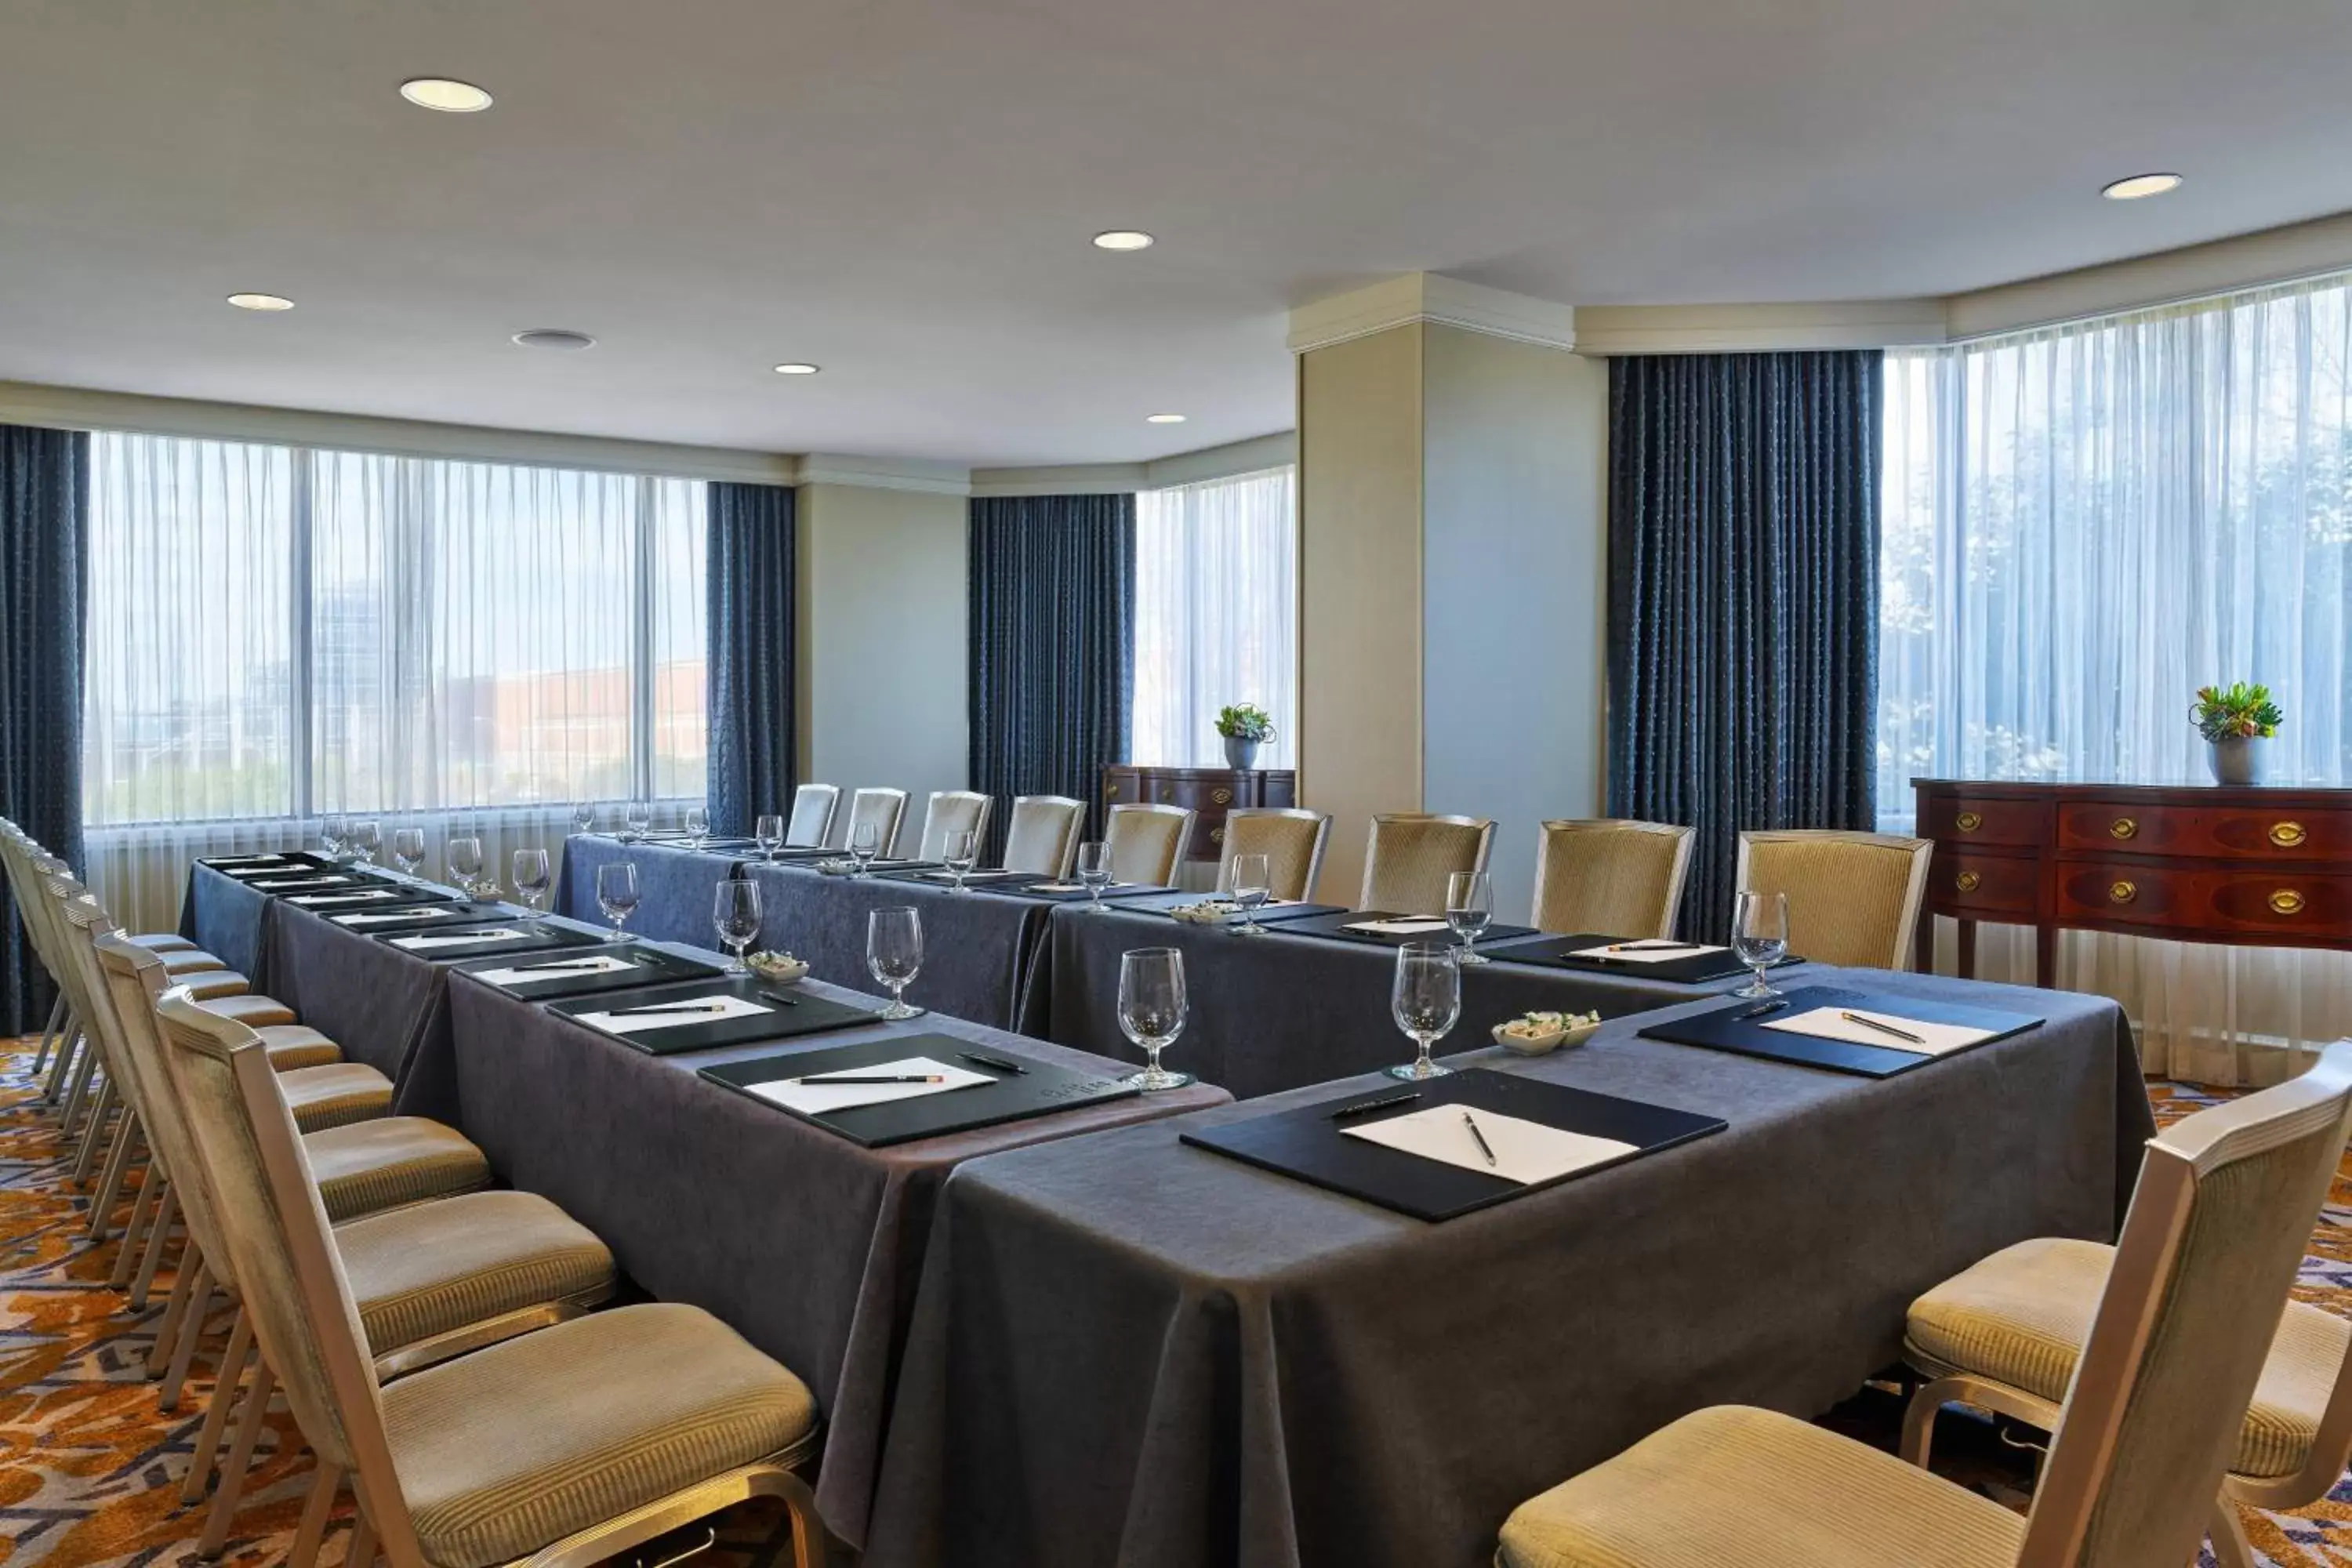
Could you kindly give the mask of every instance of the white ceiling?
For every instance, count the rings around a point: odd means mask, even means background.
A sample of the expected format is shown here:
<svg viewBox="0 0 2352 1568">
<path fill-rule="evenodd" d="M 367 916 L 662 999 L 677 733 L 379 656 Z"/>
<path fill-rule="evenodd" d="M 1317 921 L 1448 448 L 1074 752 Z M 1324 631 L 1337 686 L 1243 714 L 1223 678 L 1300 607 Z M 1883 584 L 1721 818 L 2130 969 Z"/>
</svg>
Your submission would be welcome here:
<svg viewBox="0 0 2352 1568">
<path fill-rule="evenodd" d="M 1143 459 L 1287 426 L 1286 307 L 1384 275 L 1423 268 L 1576 304 L 1787 301 L 1944 294 L 2352 208 L 2352 18 L 2337 0 L 4 0 L 0 20 L 0 377 L 116 390 L 720 446 L 1018 465 Z M 435 115 L 403 103 L 396 84 L 421 73 L 479 81 L 499 101 L 479 116 Z M 2158 167 L 2189 176 L 2178 195 L 2127 205 L 2096 197 L 2105 180 Z M 518 350 L 508 334 L 545 325 L 591 331 L 601 346 L 574 355 Z M 1087 238 L 1112 226 L 1151 229 L 1162 243 L 1138 256 L 1098 253 Z M 292 295 L 295 312 L 256 317 L 221 302 L 240 289 Z M 786 358 L 824 364 L 813 379 L 772 374 Z"/>
</svg>

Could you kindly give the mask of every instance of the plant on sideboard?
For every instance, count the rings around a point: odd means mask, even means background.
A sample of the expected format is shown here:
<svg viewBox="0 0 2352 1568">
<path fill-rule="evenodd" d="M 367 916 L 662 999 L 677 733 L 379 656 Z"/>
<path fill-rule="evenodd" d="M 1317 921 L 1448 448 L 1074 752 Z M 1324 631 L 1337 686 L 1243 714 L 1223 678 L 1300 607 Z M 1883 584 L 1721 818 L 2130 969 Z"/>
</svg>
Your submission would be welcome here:
<svg viewBox="0 0 2352 1568">
<path fill-rule="evenodd" d="M 2221 784 L 2252 784 L 2260 782 L 2262 768 L 2257 742 L 2274 736 L 2284 716 L 2266 686 L 2239 681 L 2225 689 L 2210 685 L 2199 689 L 2191 719 L 2209 745 L 2209 762 L 2215 782 Z"/>
<path fill-rule="evenodd" d="M 1244 703 L 1222 707 L 1215 721 L 1215 729 L 1223 740 L 1228 765 L 1238 770 L 1254 769 L 1258 747 L 1276 733 L 1270 713 L 1252 704 Z"/>
</svg>

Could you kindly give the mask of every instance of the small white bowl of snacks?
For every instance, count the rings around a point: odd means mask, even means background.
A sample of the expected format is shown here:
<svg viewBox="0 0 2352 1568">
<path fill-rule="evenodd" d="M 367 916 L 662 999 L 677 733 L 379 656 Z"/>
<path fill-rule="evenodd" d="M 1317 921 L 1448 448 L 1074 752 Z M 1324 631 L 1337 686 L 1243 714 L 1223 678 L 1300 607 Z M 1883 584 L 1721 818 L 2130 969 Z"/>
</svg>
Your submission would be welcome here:
<svg viewBox="0 0 2352 1568">
<path fill-rule="evenodd" d="M 1597 1011 L 1581 1015 L 1537 1010 L 1494 1026 L 1491 1034 L 1496 1044 L 1514 1053 L 1529 1056 L 1542 1055 L 1563 1047 L 1580 1044 L 1598 1029 L 1603 1020 Z"/>
<path fill-rule="evenodd" d="M 808 963 L 786 952 L 761 951 L 746 954 L 745 963 L 750 969 L 762 979 L 774 984 L 792 984 L 806 976 L 810 969 Z"/>
<path fill-rule="evenodd" d="M 1242 912 L 1239 905 L 1230 900 L 1212 898 L 1193 903 L 1172 906 L 1167 912 L 1180 922 L 1210 925 L 1219 924 Z"/>
</svg>

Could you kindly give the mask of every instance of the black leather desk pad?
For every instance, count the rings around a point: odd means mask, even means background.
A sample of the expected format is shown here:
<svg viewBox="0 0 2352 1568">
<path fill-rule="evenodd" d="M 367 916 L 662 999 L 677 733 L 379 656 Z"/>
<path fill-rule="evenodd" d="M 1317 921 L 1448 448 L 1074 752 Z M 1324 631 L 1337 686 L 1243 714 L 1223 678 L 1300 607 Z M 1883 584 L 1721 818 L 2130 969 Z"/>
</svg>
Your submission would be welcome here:
<svg viewBox="0 0 2352 1568">
<path fill-rule="evenodd" d="M 1283 934 L 1313 936 L 1393 948 L 1415 942 L 1458 945 L 1459 938 L 1444 926 L 1441 916 L 1407 916 L 1386 911 L 1357 910 L 1295 918 L 1283 924 Z M 1406 919 L 1432 919 L 1440 921 L 1440 929 L 1408 934 L 1393 934 L 1351 931 L 1343 928 L 1352 923 Z M 1477 937 L 1475 945 L 1482 949 L 1538 934 L 1533 928 L 1492 923 Z"/>
<path fill-rule="evenodd" d="M 1042 873 L 974 868 L 962 879 L 966 889 L 1015 893 L 1030 882 L 1053 880 Z M 955 880 L 953 872 L 932 863 L 921 863 L 903 868 L 876 873 L 877 879 L 906 882 L 940 889 L 952 889 Z"/>
<path fill-rule="evenodd" d="M 607 940 L 603 934 L 580 931 L 541 921 L 537 930 L 518 940 L 488 941 L 419 949 L 399 947 L 395 944 L 409 938 L 443 935 L 441 929 L 377 933 L 374 938 L 405 955 L 437 963 L 449 963 L 479 957 L 499 957 L 597 945 Z M 446 934 L 452 937 L 510 927 L 521 930 L 529 924 L 528 916 L 515 914 L 447 931 Z"/>
<path fill-rule="evenodd" d="M 1055 903 L 1087 903 L 1090 896 L 1083 887 L 1076 887 L 1074 878 L 1064 879 L 1041 878 L 1026 886 L 996 889 L 1012 896 Z M 1125 899 L 1147 896 L 1168 890 L 1158 885 L 1140 883 L 1117 883 L 1105 888 L 1101 900 L 1107 905 L 1118 902 Z M 1064 883 L 1071 884 L 1070 890 L 1052 890 Z"/>
<path fill-rule="evenodd" d="M 528 968 L 536 963 L 562 963 L 599 957 L 625 958 L 635 968 L 605 972 L 550 971 L 527 981 L 486 981 L 506 994 L 535 1001 L 585 996 L 709 979 L 723 974 L 718 966 L 637 943 L 623 942 L 511 959 L 502 956 L 467 960 L 451 967 L 478 976 L 512 968 Z"/>
<path fill-rule="evenodd" d="M 1444 1220 L 1609 1169 L 1670 1147 L 1723 1131 L 1728 1124 L 1718 1119 L 1482 1068 L 1408 1086 L 1394 1083 L 1318 1104 L 1181 1133 L 1181 1142 L 1426 1221 Z M 1343 1131 L 1444 1105 L 1459 1105 L 1635 1145 L 1635 1152 L 1543 1183 L 1524 1184 L 1343 1135 Z M 1333 1110 L 1417 1090 L 1418 1100 L 1360 1117 L 1334 1120 Z"/>
<path fill-rule="evenodd" d="M 1790 988 L 1777 999 L 1734 998 L 1724 1006 L 1647 1026 L 1638 1032 L 1643 1037 L 1875 1079 L 1887 1078 L 1935 1063 L 2041 1026 L 2045 1020 L 2035 1016 L 1948 1004 L 1914 996 L 1866 993 L 1825 986 Z M 1824 1006 L 1854 1009 L 1996 1031 L 1985 1041 L 1938 1055 L 1855 1044 L 1767 1028 L 1763 1025 Z M 1764 1017 L 1742 1018 L 1740 1015 L 1773 1002 L 1786 1004 Z"/>
<path fill-rule="evenodd" d="M 551 1004 L 548 1010 L 648 1055 L 665 1056 L 865 1026 L 879 1021 L 877 1014 L 870 1008 L 824 998 L 751 975 L 731 976 L 721 973 L 701 980 L 611 991 L 594 997 Z M 583 1019 L 584 1015 L 720 997 L 732 996 L 757 1002 L 770 1010 L 760 1014 L 663 1027 L 641 1033 L 613 1031 Z"/>
<path fill-rule="evenodd" d="M 1176 890 L 1114 900 L 1122 910 L 1163 915 L 1172 919 L 1174 909 L 1227 897 L 1222 894 L 1207 891 Z M 1260 909 L 1256 916 L 1257 924 L 1267 925 L 1325 915 L 1346 912 L 1343 906 L 1307 902 L 1292 904 L 1270 904 Z M 1237 914 L 1217 923 L 1242 924 L 1242 917 Z"/>
<path fill-rule="evenodd" d="M 348 890 L 364 887 L 394 887 L 404 885 L 362 868 L 298 867 L 283 871 L 236 878 L 243 885 L 273 896 L 320 891 Z"/>
<path fill-rule="evenodd" d="M 626 842 L 647 843 L 698 852 L 732 851 L 756 847 L 756 839 L 746 836 L 709 835 L 698 841 L 693 836 L 678 830 L 663 830 L 649 833 Z"/>
<path fill-rule="evenodd" d="M 406 907 L 446 904 L 460 900 L 450 891 L 425 885 L 372 879 L 359 886 L 321 888 L 314 890 L 291 889 L 273 894 L 295 906 L 322 915 L 389 910 Z M 349 902 L 319 903 L 310 900 L 365 893 L 372 896 Z"/>
<path fill-rule="evenodd" d="M 256 877 L 299 874 L 306 870 L 323 870 L 332 864 L 323 854 L 304 850 L 278 852 L 278 859 L 269 863 L 255 863 L 239 857 L 200 858 L 197 863 L 230 877 L 241 879 Z"/>
<path fill-rule="evenodd" d="M 524 919 L 521 910 L 494 902 L 453 898 L 443 893 L 441 902 L 399 902 L 389 907 L 355 906 L 318 910 L 323 919 L 361 935 L 409 935 L 429 931 Z M 349 923 L 350 915 L 380 915 L 401 917 L 397 919 L 370 920 L 356 925 Z"/>
<path fill-rule="evenodd" d="M 1522 940 L 1487 954 L 1497 961 L 1680 984 L 1701 984 L 1753 973 L 1728 948 L 1661 962 L 1639 962 L 1573 957 L 1574 951 L 1640 940 L 1591 933 Z M 1793 955 L 1780 962 L 1786 963 L 1803 963 Z"/>
<path fill-rule="evenodd" d="M 902 1036 L 700 1068 L 701 1077 L 747 1095 L 771 1109 L 821 1128 L 870 1149 L 1037 1117 L 1139 1094 L 1123 1078 L 1092 1075 L 954 1037 L 935 1035 Z M 803 1076 L 835 1073 L 920 1055 L 991 1077 L 992 1083 L 866 1107 L 807 1115 L 751 1093 L 750 1085 Z M 1026 1071 L 1012 1076 L 971 1059 L 965 1052 L 1020 1064 Z"/>
</svg>

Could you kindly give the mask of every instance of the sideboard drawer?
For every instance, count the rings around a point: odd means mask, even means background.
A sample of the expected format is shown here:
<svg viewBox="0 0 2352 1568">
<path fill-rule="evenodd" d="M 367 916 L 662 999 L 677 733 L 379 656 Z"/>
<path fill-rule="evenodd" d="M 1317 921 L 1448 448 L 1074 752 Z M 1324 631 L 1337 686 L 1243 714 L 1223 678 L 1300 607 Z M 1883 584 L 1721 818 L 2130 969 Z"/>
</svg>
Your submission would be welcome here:
<svg viewBox="0 0 2352 1568">
<path fill-rule="evenodd" d="M 2340 931 L 2352 920 L 2352 876 L 2287 871 L 2192 869 L 2117 859 L 2101 862 L 2070 862 L 2062 867 L 2058 890 L 2059 917 L 2149 927 L 2153 935 L 2169 929 L 2203 933 L 2203 940 L 2237 936 L 2284 939 L 2304 931 L 2317 939 Z"/>
<path fill-rule="evenodd" d="M 1964 918 L 2011 916 L 2032 920 L 2039 909 L 2041 869 L 2038 859 L 2011 855 L 1981 855 L 1939 847 L 1931 868 L 1927 894 L 1929 906 L 1937 911 Z"/>
<path fill-rule="evenodd" d="M 2058 812 L 2058 838 L 2062 848 L 2119 851 L 2140 855 L 2289 860 L 2326 859 L 2352 854 L 2352 812 L 2338 810 L 2251 810 L 2241 806 L 2221 807 L 2158 805 L 2092 801 L 2064 804 Z"/>
<path fill-rule="evenodd" d="M 1922 805 L 1926 819 L 1919 824 L 1920 836 L 1954 845 L 1986 844 L 2014 847 L 2038 845 L 2047 835 L 2047 805 L 2038 801 L 1958 796 L 1930 796 Z"/>
</svg>

